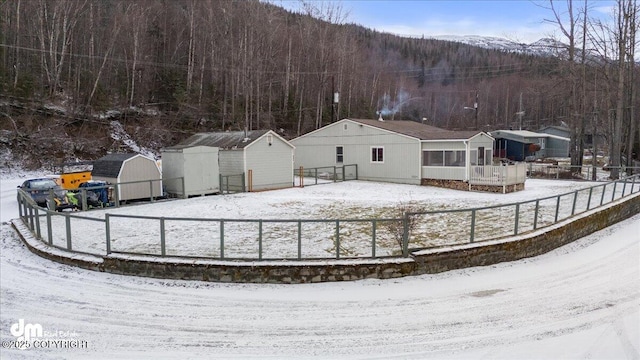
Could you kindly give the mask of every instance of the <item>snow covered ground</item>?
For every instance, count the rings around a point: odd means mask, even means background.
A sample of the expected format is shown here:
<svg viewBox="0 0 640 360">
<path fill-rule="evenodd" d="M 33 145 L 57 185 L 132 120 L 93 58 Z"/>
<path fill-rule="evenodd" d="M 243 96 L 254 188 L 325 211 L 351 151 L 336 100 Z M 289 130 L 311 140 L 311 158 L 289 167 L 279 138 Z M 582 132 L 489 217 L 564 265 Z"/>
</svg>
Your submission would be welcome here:
<svg viewBox="0 0 640 360">
<path fill-rule="evenodd" d="M 0 250 L 0 357 L 14 359 L 148 358 L 153 359 L 195 358 L 421 358 L 454 359 L 465 358 L 532 359 L 549 358 L 639 359 L 640 350 L 640 215 L 539 257 L 514 262 L 402 279 L 295 285 L 224 284 L 129 277 L 83 270 L 47 261 L 29 252 L 5 222 L 17 216 L 15 188 L 22 180 L 4 177 L 0 180 L 2 220 Z M 527 191 L 502 196 L 434 190 L 423 194 L 424 187 L 402 186 L 392 196 L 404 193 L 411 199 L 448 203 L 477 204 L 480 200 L 508 202 L 566 192 L 584 187 L 585 183 L 527 180 Z M 10 347 L 16 339 L 10 329 L 21 320 L 29 324 L 41 324 L 45 337 L 38 340 L 77 340 L 82 348 L 68 349 L 52 348 L 49 341 L 50 348 L 18 350 Z M 334 200 L 349 199 L 366 204 L 372 197 L 335 185 L 323 185 L 306 189 L 332 194 Z M 216 206 L 217 211 L 234 211 L 240 216 L 258 218 L 264 201 L 254 199 L 246 207 Z M 285 202 L 288 195 L 301 189 L 290 189 L 285 191 L 260 193 L 258 198 L 276 196 Z M 193 201 L 211 201 L 216 197 L 204 197 Z"/>
<path fill-rule="evenodd" d="M 369 257 L 372 253 L 373 219 L 397 219 L 402 217 L 401 208 L 409 206 L 415 211 L 434 211 L 460 209 L 508 204 L 560 194 L 570 194 L 561 198 L 558 220 L 569 217 L 573 208 L 578 213 L 612 199 L 614 186 L 595 188 L 589 201 L 589 191 L 581 191 L 574 204 L 573 191 L 590 187 L 595 183 L 529 179 L 524 191 L 507 194 L 457 191 L 433 187 L 353 181 L 262 192 L 202 197 L 90 211 L 74 214 L 100 220 L 94 221 L 72 218 L 70 222 L 73 250 L 102 255 L 106 254 L 105 214 L 111 214 L 109 227 L 112 251 L 154 254 L 161 255 L 160 217 L 164 218 L 167 255 L 218 257 L 221 252 L 220 247 L 223 242 L 225 258 L 259 258 L 259 248 L 264 259 L 295 259 L 298 255 L 298 230 L 300 230 L 300 253 L 303 258 L 334 258 L 336 254 L 336 220 L 340 220 L 340 257 Z M 414 215 L 417 226 L 412 231 L 409 243 L 410 248 L 419 248 L 470 242 L 471 212 L 465 212 Z M 516 209 L 512 206 L 477 211 L 474 241 L 513 235 Z M 380 256 L 397 255 L 401 250 L 391 225 L 400 226 L 399 221 L 376 221 L 375 255 Z M 554 223 L 556 209 L 556 197 L 539 202 L 538 227 Z M 535 201 L 519 207 L 519 233 L 533 229 Z M 67 247 L 67 235 L 64 217 L 54 216 L 53 220 L 52 243 L 61 247 Z M 17 217 L 14 186 L 7 186 L 8 215 Z M 43 238 L 48 239 L 46 217 L 41 217 L 40 226 Z M 623 190 L 629 195 L 631 186 L 617 186 L 615 198 L 619 198 Z M 124 218 L 120 216 L 142 216 L 155 218 Z M 188 221 L 184 218 L 205 219 L 210 221 Z M 640 181 L 633 191 L 640 189 Z"/>
</svg>

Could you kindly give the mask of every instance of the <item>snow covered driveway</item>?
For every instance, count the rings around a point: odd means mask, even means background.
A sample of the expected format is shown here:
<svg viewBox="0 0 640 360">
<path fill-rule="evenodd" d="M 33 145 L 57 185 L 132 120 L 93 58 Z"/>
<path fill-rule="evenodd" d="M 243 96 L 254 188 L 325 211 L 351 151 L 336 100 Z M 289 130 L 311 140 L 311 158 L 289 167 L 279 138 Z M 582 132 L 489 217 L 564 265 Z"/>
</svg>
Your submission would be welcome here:
<svg viewBox="0 0 640 360">
<path fill-rule="evenodd" d="M 594 358 L 639 359 L 640 352 L 640 214 L 630 219 L 540 257 L 498 265 L 402 279 L 295 285 L 222 284 L 127 277 L 83 270 L 51 262 L 29 252 L 8 225 L 3 225 L 0 249 L 0 335 L 4 345 L 15 339 L 9 329 L 21 319 L 30 324 L 40 324 L 46 333 L 62 333 L 87 345 L 82 349 L 0 349 L 2 359 L 62 358 L 66 359 L 105 358 L 169 359 L 180 358 L 424 358 Z"/>
</svg>

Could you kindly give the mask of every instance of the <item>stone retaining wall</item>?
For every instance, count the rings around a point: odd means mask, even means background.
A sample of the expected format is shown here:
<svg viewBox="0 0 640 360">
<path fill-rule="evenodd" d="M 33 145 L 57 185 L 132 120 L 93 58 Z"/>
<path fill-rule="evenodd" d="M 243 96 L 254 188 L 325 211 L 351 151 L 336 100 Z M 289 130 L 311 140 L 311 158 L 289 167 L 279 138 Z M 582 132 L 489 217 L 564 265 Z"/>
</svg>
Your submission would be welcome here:
<svg viewBox="0 0 640 360">
<path fill-rule="evenodd" d="M 121 254 L 114 253 L 103 257 L 76 253 L 50 246 L 35 238 L 28 228 L 18 219 L 11 222 L 32 252 L 54 261 L 87 269 L 118 274 L 174 279 L 198 280 L 218 282 L 265 283 L 303 283 L 356 280 L 370 278 L 388 279 L 411 275 L 435 273 L 462 268 L 487 265 L 540 255 L 640 213 L 640 192 L 626 198 L 607 205 L 600 209 L 581 214 L 552 226 L 512 237 L 470 244 L 444 247 L 413 252 L 409 258 L 350 259 L 340 260 L 294 261 L 224 261 Z"/>
</svg>

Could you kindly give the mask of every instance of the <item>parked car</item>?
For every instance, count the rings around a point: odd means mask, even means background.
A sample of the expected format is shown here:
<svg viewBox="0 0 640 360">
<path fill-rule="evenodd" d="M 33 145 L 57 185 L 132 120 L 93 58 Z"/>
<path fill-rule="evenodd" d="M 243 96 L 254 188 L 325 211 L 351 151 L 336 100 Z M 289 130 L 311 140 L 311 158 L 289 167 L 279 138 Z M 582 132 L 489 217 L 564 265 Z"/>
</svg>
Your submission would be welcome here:
<svg viewBox="0 0 640 360">
<path fill-rule="evenodd" d="M 49 196 L 49 190 L 52 189 L 56 190 L 62 188 L 51 178 L 37 178 L 35 179 L 30 179 L 23 182 L 18 188 L 30 195 L 32 199 L 36 202 L 38 206 L 45 207 Z"/>
<path fill-rule="evenodd" d="M 51 210 L 60 211 L 68 209 L 74 210 L 75 206 L 69 202 L 66 191 L 60 186 L 57 183 L 53 178 L 38 178 L 27 180 L 17 187 L 27 193 L 34 201 L 38 206 L 47 208 Z M 50 189 L 53 189 L 53 199 L 50 198 Z"/>
</svg>

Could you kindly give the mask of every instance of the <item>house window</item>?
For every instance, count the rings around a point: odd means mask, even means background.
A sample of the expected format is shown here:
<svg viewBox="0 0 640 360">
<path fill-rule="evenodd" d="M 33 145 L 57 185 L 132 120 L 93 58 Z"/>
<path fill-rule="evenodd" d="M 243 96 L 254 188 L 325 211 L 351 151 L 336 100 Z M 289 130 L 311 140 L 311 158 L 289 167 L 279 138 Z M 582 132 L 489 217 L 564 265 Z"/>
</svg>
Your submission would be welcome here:
<svg viewBox="0 0 640 360">
<path fill-rule="evenodd" d="M 465 152 L 464 150 L 454 151 L 447 151 L 440 150 L 436 151 L 423 151 L 423 166 L 437 166 L 460 167 L 465 167 L 466 165 L 465 158 L 466 160 Z"/>
<path fill-rule="evenodd" d="M 444 154 L 444 159 L 445 161 L 444 166 L 457 167 L 464 167 L 466 166 L 465 161 L 465 152 L 466 151 L 463 150 L 459 151 L 445 151 Z"/>
<path fill-rule="evenodd" d="M 376 163 L 383 163 L 384 157 L 383 159 L 384 152 L 384 148 L 382 147 L 372 147 L 371 150 L 371 162 Z"/>
<path fill-rule="evenodd" d="M 345 123 L 343 127 L 343 130 L 346 131 L 347 129 L 347 124 Z"/>
<path fill-rule="evenodd" d="M 483 147 L 478 147 L 477 155 L 478 154 L 477 164 L 484 165 L 485 165 L 485 148 Z"/>
<path fill-rule="evenodd" d="M 423 154 L 423 166 L 443 166 L 444 162 L 443 151 L 424 151 Z"/>
<path fill-rule="evenodd" d="M 336 146 L 336 163 L 343 163 L 343 146 Z"/>
<path fill-rule="evenodd" d="M 470 153 L 470 165 L 474 166 L 478 165 L 477 157 L 478 151 L 476 150 L 471 150 Z"/>
</svg>

